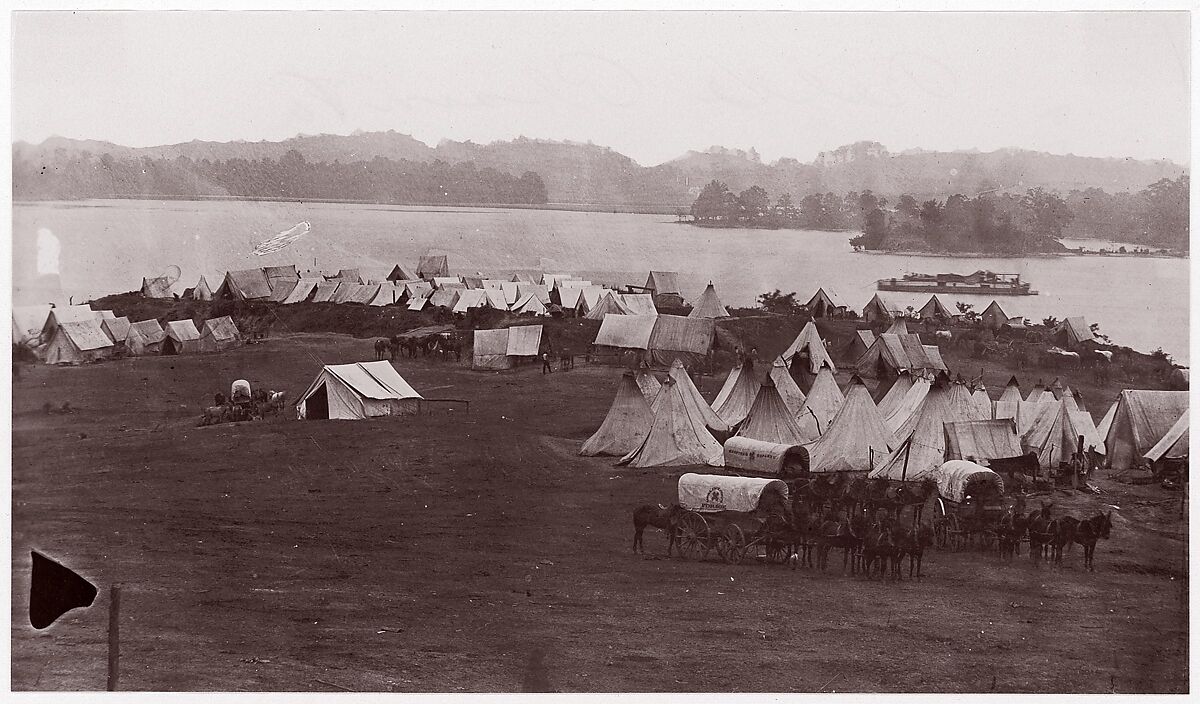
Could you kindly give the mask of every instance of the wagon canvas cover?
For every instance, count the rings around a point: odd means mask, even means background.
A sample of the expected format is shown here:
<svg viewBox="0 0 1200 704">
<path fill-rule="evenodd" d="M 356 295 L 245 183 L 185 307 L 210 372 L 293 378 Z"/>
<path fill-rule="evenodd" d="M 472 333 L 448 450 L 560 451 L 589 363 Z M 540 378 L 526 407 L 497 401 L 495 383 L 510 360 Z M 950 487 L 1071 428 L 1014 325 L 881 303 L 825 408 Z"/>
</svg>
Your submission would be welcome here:
<svg viewBox="0 0 1200 704">
<path fill-rule="evenodd" d="M 987 481 L 997 488 L 997 493 L 1003 493 L 1004 489 L 1003 479 L 990 469 L 966 460 L 951 460 L 942 464 L 934 473 L 940 496 L 956 503 L 962 503 L 965 497 L 965 490 L 969 482 L 980 480 Z"/>
<path fill-rule="evenodd" d="M 785 499 L 787 495 L 787 485 L 783 481 L 775 479 L 721 476 L 686 473 L 678 480 L 678 503 L 683 508 L 699 512 L 739 511 L 750 512 L 755 510 L 763 493 L 768 489 L 781 492 Z"/>
</svg>

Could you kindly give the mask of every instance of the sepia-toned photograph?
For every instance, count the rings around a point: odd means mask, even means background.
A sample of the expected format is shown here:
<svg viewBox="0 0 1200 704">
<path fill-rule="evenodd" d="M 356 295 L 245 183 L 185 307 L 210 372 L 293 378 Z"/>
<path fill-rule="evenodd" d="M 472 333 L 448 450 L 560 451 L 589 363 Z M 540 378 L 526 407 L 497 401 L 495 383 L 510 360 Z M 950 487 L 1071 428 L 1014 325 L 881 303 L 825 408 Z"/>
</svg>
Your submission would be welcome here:
<svg viewBox="0 0 1200 704">
<path fill-rule="evenodd" d="M 1189 694 L 1189 466 L 1191 11 L 818 11 L 801 9 L 735 11 L 11 10 L 11 690 L 24 692 L 555 693 L 900 693 Z"/>
</svg>

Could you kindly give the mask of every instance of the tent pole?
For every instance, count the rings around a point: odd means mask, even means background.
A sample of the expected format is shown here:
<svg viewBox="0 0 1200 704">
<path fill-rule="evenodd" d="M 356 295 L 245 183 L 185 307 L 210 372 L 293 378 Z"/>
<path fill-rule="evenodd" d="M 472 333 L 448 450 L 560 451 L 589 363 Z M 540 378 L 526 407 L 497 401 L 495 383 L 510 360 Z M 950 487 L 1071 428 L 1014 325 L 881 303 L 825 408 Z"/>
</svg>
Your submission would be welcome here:
<svg viewBox="0 0 1200 704">
<path fill-rule="evenodd" d="M 911 434 L 906 443 L 905 454 L 905 459 L 902 470 L 902 482 L 906 481 L 907 470 L 911 448 L 912 436 Z"/>
<path fill-rule="evenodd" d="M 121 587 L 119 585 L 110 587 L 108 638 L 108 668 L 107 691 L 117 691 L 119 675 L 119 619 Z"/>
</svg>

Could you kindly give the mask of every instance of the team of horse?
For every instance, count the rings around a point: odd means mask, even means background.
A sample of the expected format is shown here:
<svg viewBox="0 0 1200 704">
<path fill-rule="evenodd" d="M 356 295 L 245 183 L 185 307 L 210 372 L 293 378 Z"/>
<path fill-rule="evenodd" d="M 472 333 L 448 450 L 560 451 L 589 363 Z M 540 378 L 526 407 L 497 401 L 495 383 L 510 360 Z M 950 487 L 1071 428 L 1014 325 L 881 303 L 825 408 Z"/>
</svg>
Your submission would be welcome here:
<svg viewBox="0 0 1200 704">
<path fill-rule="evenodd" d="M 203 426 L 231 422 L 254 420 L 260 420 L 266 416 L 280 414 L 286 402 L 286 392 L 258 389 L 252 393 L 248 402 L 236 402 L 231 399 L 226 399 L 223 394 L 217 394 L 214 400 L 215 405 L 206 407 L 202 412 L 198 425 Z"/>
<path fill-rule="evenodd" d="M 374 345 L 375 359 L 395 361 L 397 357 L 438 356 L 446 358 L 453 354 L 455 361 L 461 361 L 462 351 L 462 343 L 459 337 L 452 333 L 436 333 L 420 337 L 395 335 L 388 338 L 377 339 Z"/>
<path fill-rule="evenodd" d="M 834 493 L 831 482 L 822 486 L 827 495 L 820 498 L 798 485 L 792 495 L 791 505 L 760 511 L 758 534 L 749 536 L 751 543 L 763 542 L 767 555 L 779 554 L 793 570 L 802 567 L 828 571 L 830 554 L 835 550 L 842 550 L 842 573 L 872 578 L 903 579 L 903 559 L 908 558 L 908 578 L 921 580 L 924 551 L 934 544 L 935 529 L 932 517 L 922 517 L 920 507 L 932 489 L 928 486 L 865 489 L 854 480 L 840 482 L 840 490 Z M 1100 539 L 1109 539 L 1112 531 L 1112 512 L 1100 512 L 1084 520 L 1070 516 L 1053 517 L 1053 503 L 1043 502 L 1039 509 L 1026 513 L 1009 509 L 1000 520 L 997 545 L 1000 558 L 1008 562 L 1019 553 L 1021 541 L 1029 539 L 1029 555 L 1036 565 L 1048 560 L 1058 567 L 1063 564 L 1063 553 L 1076 543 L 1083 547 L 1084 569 L 1094 571 L 1095 548 Z M 646 527 L 655 527 L 667 534 L 667 557 L 679 543 L 679 523 L 686 510 L 679 506 L 647 505 L 635 509 L 633 551 L 644 553 L 643 533 Z M 901 519 L 903 507 L 911 507 L 910 520 Z"/>
</svg>

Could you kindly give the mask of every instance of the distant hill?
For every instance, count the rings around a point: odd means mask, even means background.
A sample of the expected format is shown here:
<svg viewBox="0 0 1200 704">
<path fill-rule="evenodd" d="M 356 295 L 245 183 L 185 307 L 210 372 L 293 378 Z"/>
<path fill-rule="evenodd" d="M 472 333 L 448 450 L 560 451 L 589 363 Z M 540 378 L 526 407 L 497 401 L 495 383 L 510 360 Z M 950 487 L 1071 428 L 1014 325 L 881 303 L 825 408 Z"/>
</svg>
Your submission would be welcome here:
<svg viewBox="0 0 1200 704">
<path fill-rule="evenodd" d="M 38 145 L 14 143 L 14 197 L 91 197 L 111 191 L 99 169 L 76 169 L 70 183 L 49 185 L 47 178 L 37 187 L 21 182 L 80 160 L 85 153 L 96 159 L 105 154 L 118 161 L 149 159 L 173 163 L 180 158 L 197 162 L 281 160 L 292 151 L 311 163 L 366 163 L 376 158 L 425 163 L 472 164 L 481 171 L 489 169 L 515 177 L 535 172 L 544 182 L 549 202 L 618 207 L 688 208 L 704 185 L 717 178 L 736 192 L 756 184 L 775 194 L 790 193 L 797 199 L 809 193 L 830 192 L 842 194 L 869 190 L 892 199 L 906 193 L 919 198 L 944 198 L 957 192 L 970 196 L 993 190 L 1022 192 L 1035 186 L 1064 193 L 1096 187 L 1109 192 L 1140 190 L 1163 178 L 1175 178 L 1187 170 L 1173 162 L 1057 155 L 1017 149 L 950 152 L 914 150 L 893 154 L 876 142 L 861 142 L 825 152 L 810 164 L 787 158 L 766 165 L 755 152 L 714 147 L 702 152 L 693 151 L 658 166 L 644 166 L 610 148 L 584 143 L 521 138 L 487 144 L 447 141 L 432 147 L 408 135 L 391 131 L 333 135 L 303 135 L 276 142 L 193 142 L 136 149 L 106 142 L 53 137 Z M 151 192 L 180 196 L 221 194 L 225 190 L 206 175 L 184 170 Z"/>
</svg>

